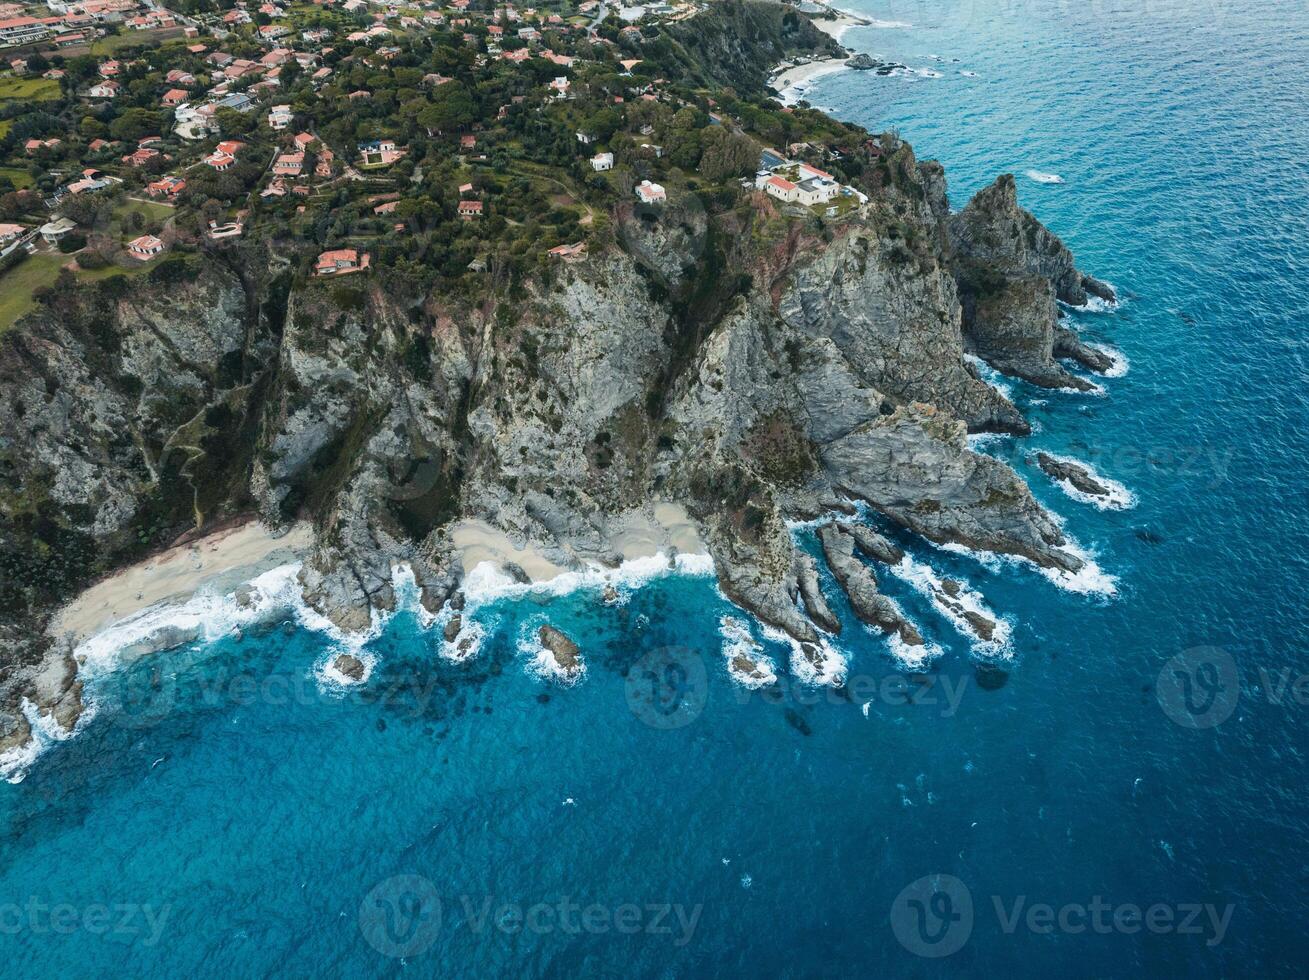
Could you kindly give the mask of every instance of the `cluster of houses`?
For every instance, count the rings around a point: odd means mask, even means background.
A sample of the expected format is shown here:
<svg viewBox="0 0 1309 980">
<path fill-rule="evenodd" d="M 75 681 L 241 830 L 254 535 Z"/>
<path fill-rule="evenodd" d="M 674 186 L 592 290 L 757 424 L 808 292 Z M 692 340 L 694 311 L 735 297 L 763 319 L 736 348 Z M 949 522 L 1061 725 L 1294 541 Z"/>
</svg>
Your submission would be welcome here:
<svg viewBox="0 0 1309 980">
<path fill-rule="evenodd" d="M 85 44 L 110 25 L 118 25 L 125 29 L 138 31 L 176 28 L 180 26 L 178 16 L 154 3 L 131 0 L 46 0 L 45 5 L 49 12 L 32 13 L 28 6 L 16 3 L 0 3 L 0 47 L 13 47 L 41 42 L 45 42 L 61 47 Z M 19 70 L 19 66 L 11 62 L 11 68 Z"/>
<path fill-rule="evenodd" d="M 753 182 L 753 186 L 779 201 L 809 207 L 829 205 L 839 197 L 855 198 L 860 203 L 867 202 L 867 196 L 853 188 L 843 185 L 831 174 L 803 161 L 792 161 L 778 151 L 770 148 L 762 152 L 760 165 Z"/>
</svg>

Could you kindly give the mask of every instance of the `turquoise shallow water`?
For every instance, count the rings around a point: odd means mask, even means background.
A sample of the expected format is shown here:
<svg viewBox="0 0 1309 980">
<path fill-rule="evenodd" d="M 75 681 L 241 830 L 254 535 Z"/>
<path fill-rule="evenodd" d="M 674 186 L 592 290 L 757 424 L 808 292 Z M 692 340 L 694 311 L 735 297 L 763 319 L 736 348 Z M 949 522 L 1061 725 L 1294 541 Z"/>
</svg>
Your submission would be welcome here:
<svg viewBox="0 0 1309 980">
<path fill-rule="evenodd" d="M 1125 300 L 1117 312 L 1073 314 L 1083 333 L 1126 354 L 1131 368 L 1098 398 L 1011 386 L 1038 432 L 982 446 L 1027 471 L 1035 491 L 1119 585 L 1114 599 L 1064 592 L 1025 567 L 990 566 L 902 539 L 921 562 L 965 579 L 1013 624 L 1013 662 L 984 672 L 948 622 L 892 575 L 886 583 L 945 652 L 928 687 L 908 688 L 884 643 L 851 626 L 841 641 L 860 684 L 846 700 L 785 683 L 780 704 L 745 694 L 725 676 L 719 618 L 732 612 L 704 578 L 660 578 L 612 610 L 592 591 L 495 603 L 478 612 L 490 633 L 479 657 L 463 667 L 443 662 L 411 615 L 400 614 L 370 649 L 377 663 L 368 685 L 348 697 L 321 691 L 311 674 L 330 646 L 319 633 L 283 626 L 137 663 L 95 686 L 101 712 L 77 739 L 51 748 L 22 783 L 0 789 L 0 949 L 13 976 L 578 974 L 835 976 L 868 971 L 1097 975 L 1290 974 L 1305 953 L 1306 706 L 1281 686 L 1306 673 L 1306 319 L 1309 306 L 1309 129 L 1306 124 L 1309 13 L 1293 4 L 850 3 L 856 10 L 913 27 L 854 29 L 845 42 L 941 77 L 834 74 L 813 85 L 811 101 L 875 128 L 891 126 L 947 166 L 955 206 L 1003 170 L 1017 173 L 1022 201 L 1068 241 L 1083 268 L 1116 284 Z M 1100 511 L 1068 497 L 1023 461 L 1037 447 L 1090 461 L 1134 494 L 1132 510 Z M 562 689 L 530 674 L 517 639 L 545 615 L 582 639 L 590 662 L 584 682 Z M 1228 688 L 1208 714 L 1166 695 L 1180 668 L 1201 708 L 1214 679 Z M 950 903 L 902 890 L 931 874 Z M 1113 909 L 1158 905 L 1153 929 Z M 1182 931 L 1193 904 L 1231 915 L 1220 933 L 1204 910 Z M 1108 904 L 1098 932 L 1076 909 Z M 1063 184 L 1039 184 L 1027 171 L 1062 175 Z M 670 690 L 687 706 L 665 714 Z M 1045 902 L 1052 921 L 1025 911 Z"/>
</svg>

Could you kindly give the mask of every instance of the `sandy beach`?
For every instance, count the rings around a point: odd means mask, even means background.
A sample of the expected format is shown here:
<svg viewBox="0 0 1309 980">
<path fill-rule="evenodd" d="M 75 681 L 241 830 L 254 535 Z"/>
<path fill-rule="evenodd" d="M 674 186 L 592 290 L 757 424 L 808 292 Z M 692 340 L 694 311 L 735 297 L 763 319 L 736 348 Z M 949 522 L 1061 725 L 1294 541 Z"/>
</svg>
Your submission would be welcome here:
<svg viewBox="0 0 1309 980">
<path fill-rule="evenodd" d="M 111 575 L 84 591 L 60 610 L 50 628 L 55 635 L 71 635 L 77 644 L 143 609 L 160 604 L 186 601 L 201 585 L 221 590 L 232 589 L 268 570 L 302 559 L 312 545 L 312 531 L 308 523 L 295 524 L 287 533 L 276 537 L 259 521 L 249 521 L 175 547 Z"/>
<path fill-rule="evenodd" d="M 827 8 L 837 15 L 833 18 L 817 18 L 813 20 L 814 26 L 839 42 L 850 28 L 857 26 L 867 26 L 870 22 L 834 8 Z"/>
<path fill-rule="evenodd" d="M 845 58 L 829 58 L 787 68 L 773 78 L 771 84 L 778 93 L 779 100 L 785 105 L 790 105 L 800 100 L 808 86 L 816 78 L 845 69 Z"/>
<path fill-rule="evenodd" d="M 658 554 L 707 554 L 706 549 L 693 523 L 682 506 L 660 501 L 646 508 L 631 511 L 610 519 L 607 528 L 610 548 L 625 561 L 651 557 Z M 508 564 L 517 565 L 533 583 L 549 581 L 571 570 L 565 563 L 572 564 L 579 558 L 556 549 L 549 551 L 530 542 L 519 542 L 503 531 L 479 520 L 464 520 L 452 527 L 451 535 L 466 574 L 485 562 L 502 568 Z"/>
</svg>

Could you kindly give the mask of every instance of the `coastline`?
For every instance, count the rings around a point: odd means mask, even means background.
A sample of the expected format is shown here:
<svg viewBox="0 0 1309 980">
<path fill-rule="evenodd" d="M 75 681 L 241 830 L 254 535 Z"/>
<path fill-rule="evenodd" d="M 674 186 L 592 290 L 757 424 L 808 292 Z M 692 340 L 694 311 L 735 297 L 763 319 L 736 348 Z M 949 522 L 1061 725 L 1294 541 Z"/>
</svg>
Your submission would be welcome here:
<svg viewBox="0 0 1309 980">
<path fill-rule="evenodd" d="M 312 527 L 306 522 L 300 522 L 278 536 L 257 520 L 251 520 L 172 547 L 159 554 L 111 574 L 90 587 L 62 607 L 53 618 L 49 631 L 78 645 L 123 620 L 152 607 L 183 602 L 192 597 L 201 586 L 223 590 L 236 587 L 269 570 L 302 559 L 313 544 Z"/>
<path fill-rule="evenodd" d="M 809 83 L 818 78 L 842 69 L 852 53 L 847 50 L 844 55 L 837 57 L 826 57 L 795 65 L 785 62 L 778 64 L 770 73 L 768 83 L 778 94 L 779 101 L 788 106 L 800 100 Z M 818 29 L 840 44 L 845 34 L 852 28 L 858 26 L 870 26 L 873 22 L 830 5 L 819 3 L 815 5 L 832 17 L 811 17 L 810 22 Z"/>
<path fill-rule="evenodd" d="M 500 572 L 510 567 L 520 572 L 531 585 L 538 585 L 549 582 L 576 571 L 580 557 L 560 548 L 544 548 L 532 542 L 519 543 L 509 534 L 481 520 L 464 519 L 452 527 L 451 538 L 466 575 L 483 565 L 492 565 Z M 708 552 L 694 524 L 682 506 L 671 502 L 656 502 L 647 507 L 627 512 L 611 519 L 605 531 L 606 545 L 611 557 L 625 563 L 663 555 L 671 560 L 678 555 L 704 556 Z"/>
<path fill-rule="evenodd" d="M 812 61 L 805 64 L 782 68 L 781 72 L 771 77 L 769 83 L 777 93 L 779 101 L 784 105 L 791 105 L 803 98 L 804 93 L 810 83 L 820 77 L 837 72 L 846 68 L 846 58 L 828 58 Z"/>
</svg>

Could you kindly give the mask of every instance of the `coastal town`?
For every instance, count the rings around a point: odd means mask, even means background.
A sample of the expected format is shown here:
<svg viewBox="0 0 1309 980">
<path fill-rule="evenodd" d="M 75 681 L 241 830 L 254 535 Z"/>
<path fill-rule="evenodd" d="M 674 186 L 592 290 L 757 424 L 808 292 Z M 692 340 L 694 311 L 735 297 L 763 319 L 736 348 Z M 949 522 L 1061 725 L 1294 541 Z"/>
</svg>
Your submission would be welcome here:
<svg viewBox="0 0 1309 980">
<path fill-rule="evenodd" d="M 385 269 L 431 286 L 478 288 L 479 277 L 586 259 L 589 245 L 613 238 L 616 215 L 688 203 L 810 212 L 818 220 L 841 220 L 868 202 L 853 185 L 875 144 L 864 134 L 800 105 L 784 106 L 769 91 L 716 93 L 685 67 L 686 21 L 703 13 L 703 2 L 615 8 L 599 0 L 552 0 L 529 7 L 475 0 L 405 4 L 344 0 L 306 2 L 178 0 L 172 7 L 126 0 L 50 0 L 45 6 L 0 3 L 0 284 L 0 330 L 36 306 L 63 276 L 85 281 L 145 272 L 171 260 L 257 238 L 300 275 L 333 278 Z"/>
</svg>

